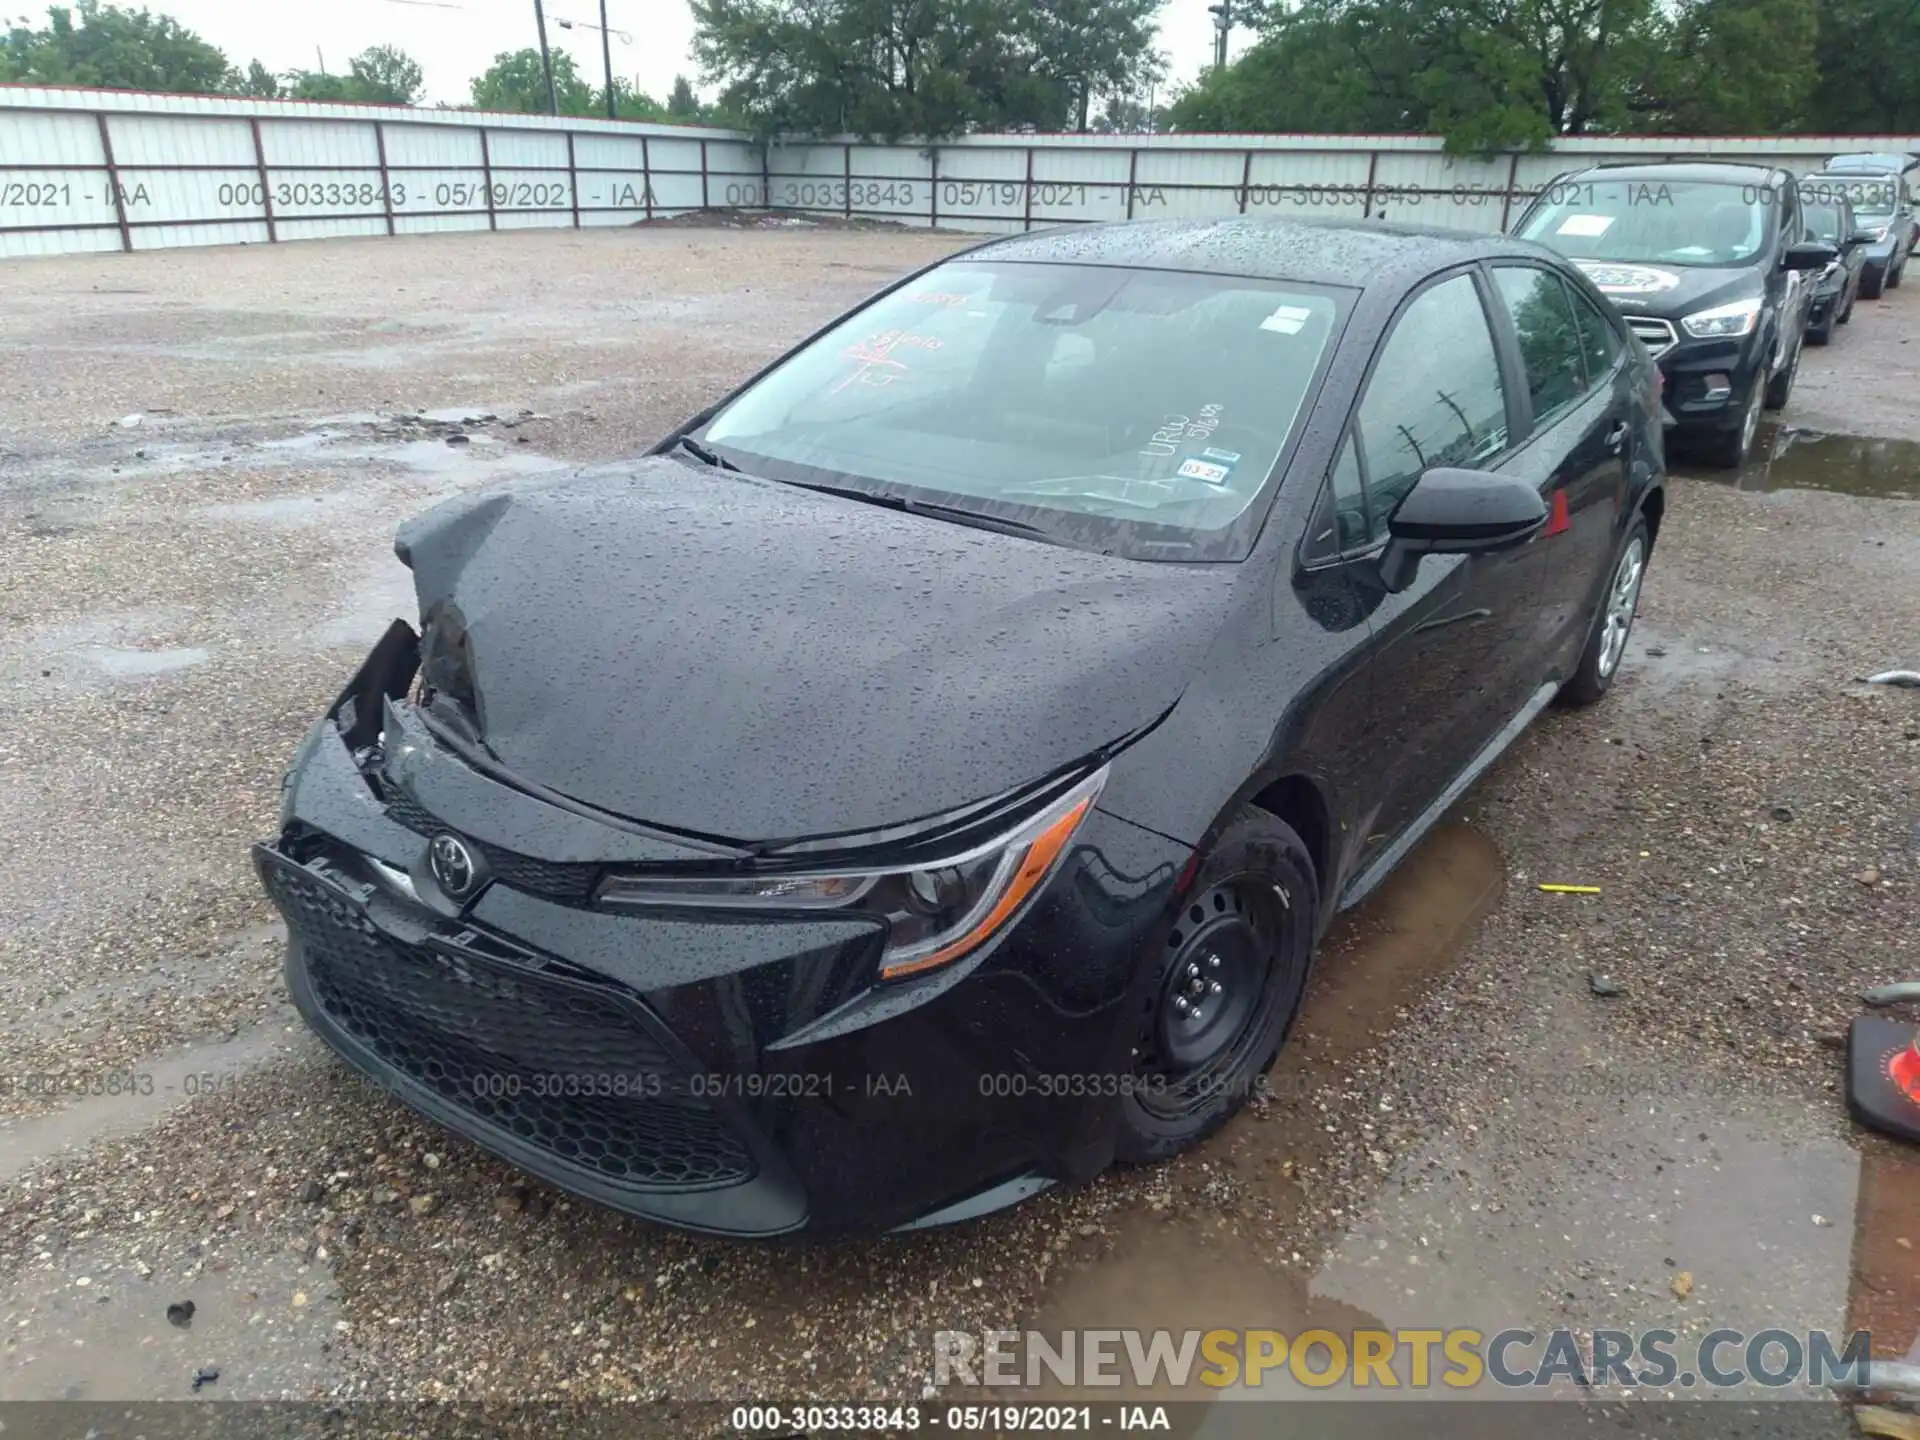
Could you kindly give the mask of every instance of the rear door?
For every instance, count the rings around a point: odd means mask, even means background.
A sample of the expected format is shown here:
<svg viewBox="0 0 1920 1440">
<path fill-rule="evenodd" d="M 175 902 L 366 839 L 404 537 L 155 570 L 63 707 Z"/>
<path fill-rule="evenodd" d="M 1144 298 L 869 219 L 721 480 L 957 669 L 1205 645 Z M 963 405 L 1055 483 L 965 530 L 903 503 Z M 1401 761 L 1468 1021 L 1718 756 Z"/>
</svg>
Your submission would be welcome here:
<svg viewBox="0 0 1920 1440">
<path fill-rule="evenodd" d="M 1538 486 L 1551 518 L 1538 540 L 1526 552 L 1537 592 L 1527 646 L 1525 692 L 1553 677 L 1563 678 L 1578 656 L 1566 654 L 1584 633 L 1598 585 L 1611 558 L 1612 538 L 1625 495 L 1631 439 L 1630 408 L 1635 402 L 1625 363 L 1626 345 L 1613 325 L 1551 265 L 1500 261 L 1491 270 L 1505 332 L 1524 375 L 1528 411 L 1524 438 L 1509 468 Z"/>
</svg>

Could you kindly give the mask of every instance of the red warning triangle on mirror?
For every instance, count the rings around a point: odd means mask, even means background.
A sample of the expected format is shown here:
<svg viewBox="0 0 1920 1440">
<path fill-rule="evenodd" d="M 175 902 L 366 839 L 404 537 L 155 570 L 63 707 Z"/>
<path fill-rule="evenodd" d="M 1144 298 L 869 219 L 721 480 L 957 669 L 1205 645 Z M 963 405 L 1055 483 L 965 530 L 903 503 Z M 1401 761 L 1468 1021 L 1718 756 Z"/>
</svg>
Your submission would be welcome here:
<svg viewBox="0 0 1920 1440">
<path fill-rule="evenodd" d="M 1550 538 L 1569 529 L 1569 508 L 1565 491 L 1557 489 L 1553 494 L 1549 521 L 1543 535 Z"/>
</svg>

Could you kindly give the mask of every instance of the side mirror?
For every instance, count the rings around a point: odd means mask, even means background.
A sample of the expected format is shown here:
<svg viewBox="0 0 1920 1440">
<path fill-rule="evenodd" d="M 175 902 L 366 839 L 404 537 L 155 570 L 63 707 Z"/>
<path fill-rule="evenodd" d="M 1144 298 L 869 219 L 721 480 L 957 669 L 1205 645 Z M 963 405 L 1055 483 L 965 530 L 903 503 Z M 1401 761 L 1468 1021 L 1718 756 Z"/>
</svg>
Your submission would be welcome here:
<svg viewBox="0 0 1920 1440">
<path fill-rule="evenodd" d="M 1839 253 L 1837 247 L 1824 241 L 1808 240 L 1789 245 L 1783 257 L 1783 268 L 1790 270 L 1822 270 L 1836 259 Z"/>
<path fill-rule="evenodd" d="M 1877 229 L 1862 227 L 1856 227 L 1848 240 L 1849 245 L 1868 244 L 1874 243 L 1878 234 Z"/>
<path fill-rule="evenodd" d="M 1401 591 L 1411 584 L 1422 554 L 1491 553 L 1524 545 L 1547 523 L 1548 509 L 1537 487 L 1524 481 L 1487 471 L 1438 467 L 1424 471 L 1388 520 L 1389 541 L 1379 560 L 1382 582 L 1389 591 Z"/>
</svg>

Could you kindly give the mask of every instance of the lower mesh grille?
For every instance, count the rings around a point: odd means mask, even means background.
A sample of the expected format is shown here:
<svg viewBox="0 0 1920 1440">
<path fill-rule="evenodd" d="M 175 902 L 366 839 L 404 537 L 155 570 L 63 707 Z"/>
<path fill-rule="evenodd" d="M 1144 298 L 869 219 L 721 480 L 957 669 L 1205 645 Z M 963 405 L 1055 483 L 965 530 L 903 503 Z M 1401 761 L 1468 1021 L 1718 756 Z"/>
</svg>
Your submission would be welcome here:
<svg viewBox="0 0 1920 1440">
<path fill-rule="evenodd" d="M 456 955 L 390 941 L 356 904 L 302 868 L 277 857 L 262 864 L 264 876 L 299 943 L 313 995 L 329 1019 L 382 1062 L 485 1123 L 614 1184 L 648 1191 L 715 1188 L 752 1179 L 754 1166 L 744 1143 L 707 1104 L 688 1095 L 685 1079 L 627 1002 L 591 984 L 461 953 Z"/>
</svg>

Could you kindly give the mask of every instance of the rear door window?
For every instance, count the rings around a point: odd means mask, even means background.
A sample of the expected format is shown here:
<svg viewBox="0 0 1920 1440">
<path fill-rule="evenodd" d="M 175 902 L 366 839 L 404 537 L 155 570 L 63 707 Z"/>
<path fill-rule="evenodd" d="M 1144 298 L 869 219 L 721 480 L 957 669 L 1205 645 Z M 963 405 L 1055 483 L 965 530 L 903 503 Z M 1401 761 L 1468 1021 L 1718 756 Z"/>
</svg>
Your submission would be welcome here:
<svg viewBox="0 0 1920 1440">
<path fill-rule="evenodd" d="M 1566 287 L 1558 275 L 1545 267 L 1530 265 L 1500 265 L 1493 270 L 1495 287 L 1515 328 L 1519 342 L 1536 429 L 1550 422 L 1579 399 L 1587 387 L 1585 345 Z"/>
</svg>

